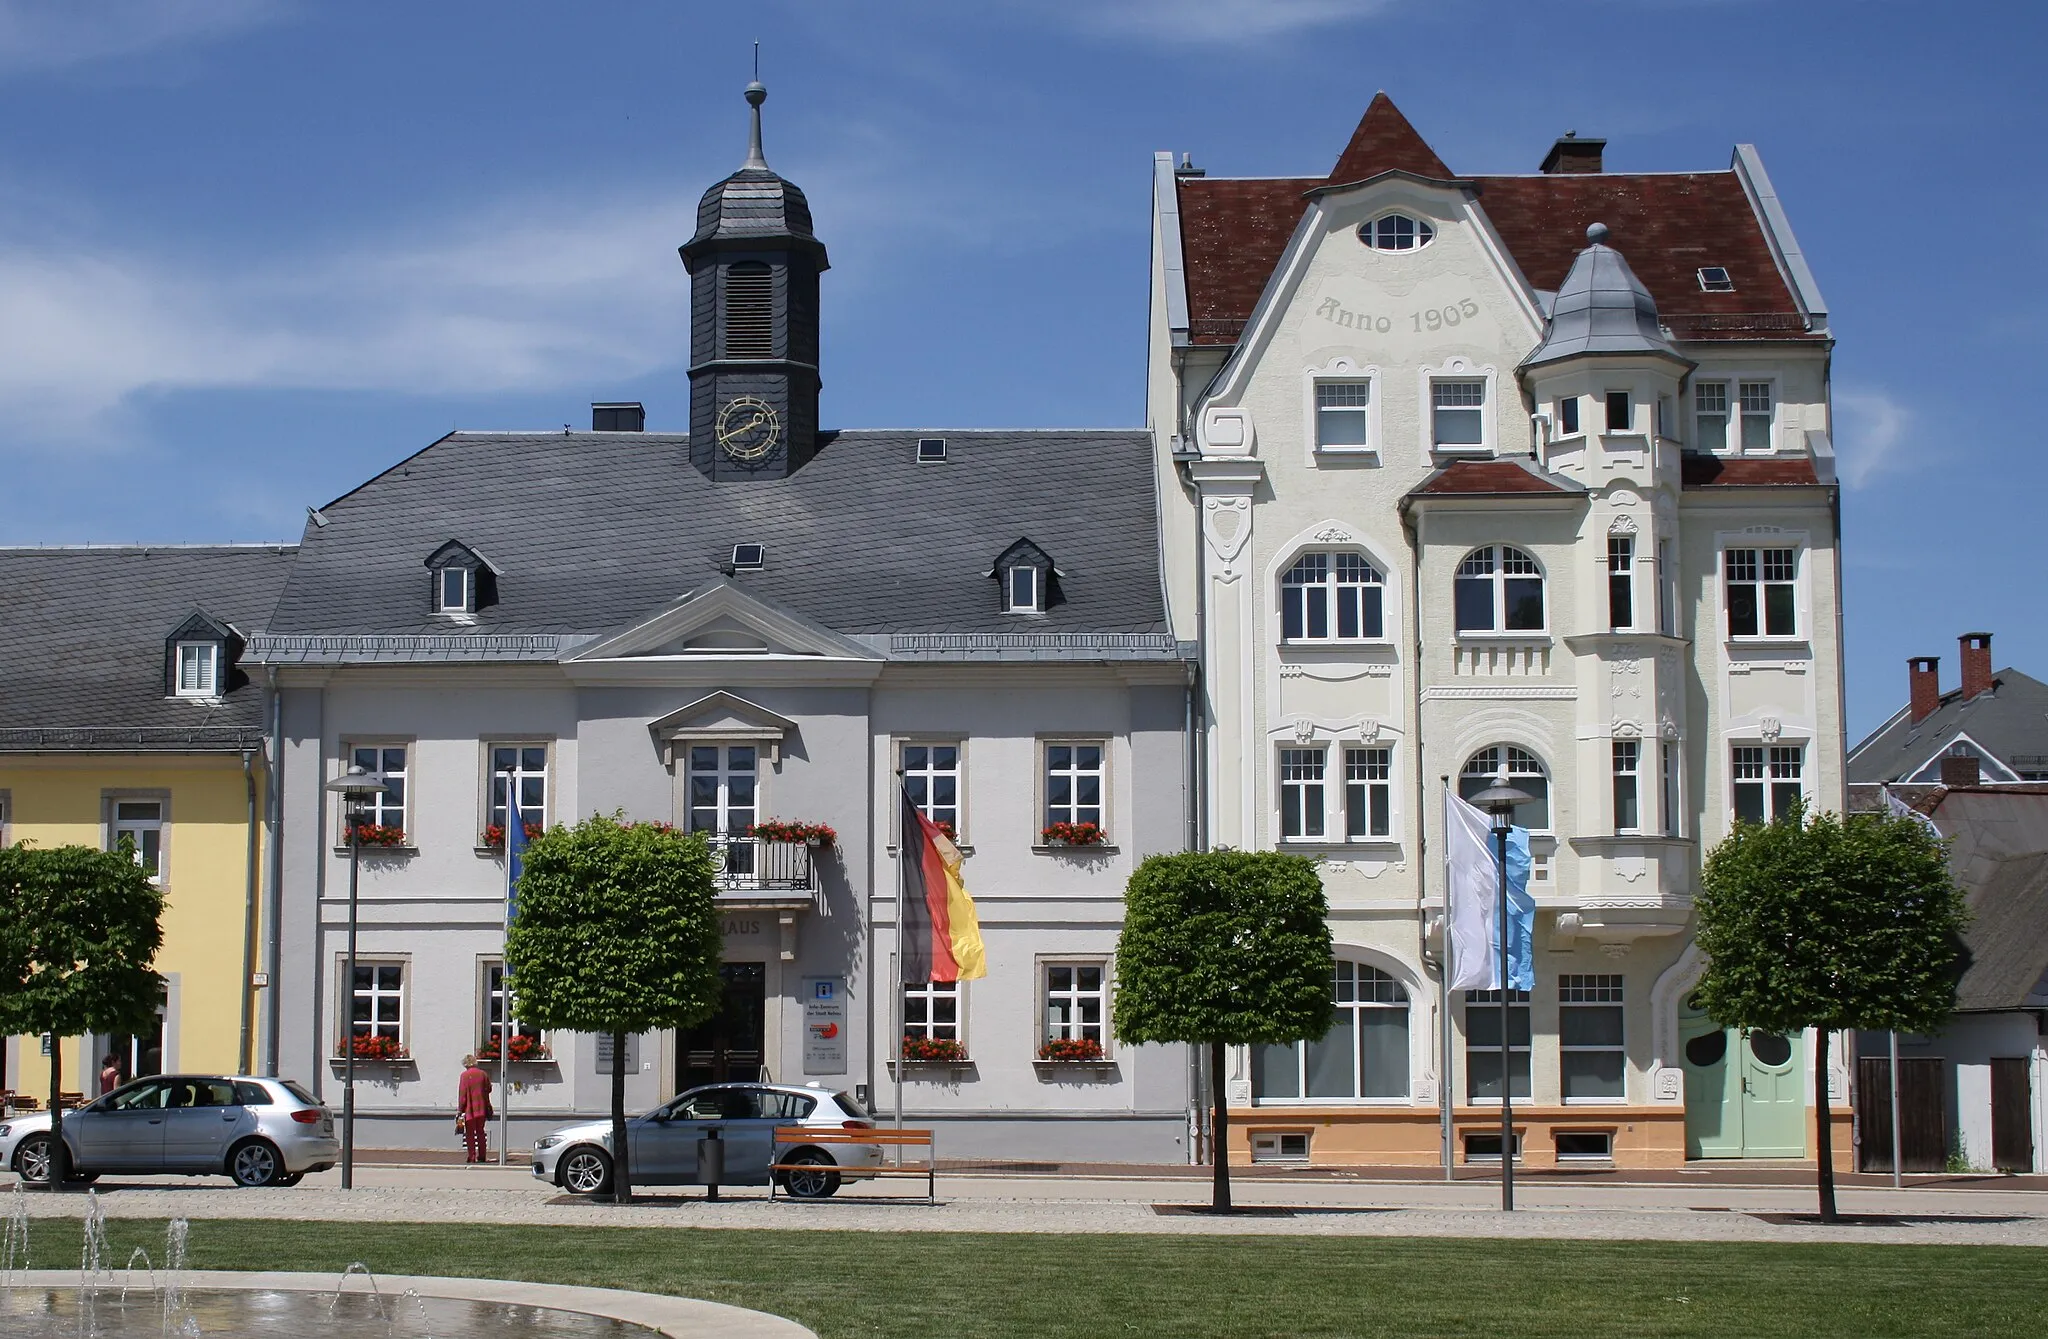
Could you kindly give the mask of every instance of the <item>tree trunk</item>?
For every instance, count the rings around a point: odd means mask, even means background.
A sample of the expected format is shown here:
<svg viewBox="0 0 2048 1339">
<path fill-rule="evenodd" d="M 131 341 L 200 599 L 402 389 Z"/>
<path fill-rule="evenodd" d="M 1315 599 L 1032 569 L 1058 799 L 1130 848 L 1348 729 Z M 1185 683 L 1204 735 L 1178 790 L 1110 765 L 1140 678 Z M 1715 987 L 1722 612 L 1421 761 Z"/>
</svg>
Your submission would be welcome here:
<svg viewBox="0 0 2048 1339">
<path fill-rule="evenodd" d="M 611 1086 L 611 1121 L 613 1152 L 613 1196 L 615 1204 L 631 1203 L 631 1187 L 629 1161 L 629 1144 L 625 1113 L 625 1086 L 627 1047 L 627 1034 L 615 1031 L 612 1035 L 613 1049 L 613 1068 Z"/>
<path fill-rule="evenodd" d="M 1819 1214 L 1824 1223 L 1837 1222 L 1837 1216 L 1832 1148 L 1831 1108 L 1829 1100 L 1829 1032 L 1824 1025 L 1816 1029 L 1815 1070 L 1815 1107 L 1817 1119 L 1817 1159 Z"/>
<path fill-rule="evenodd" d="M 1211 1042 L 1210 1077 L 1212 1104 L 1212 1125 L 1211 1148 L 1213 1168 L 1211 1212 L 1228 1213 L 1232 1208 L 1228 1163 L 1229 1149 L 1225 1042 Z"/>
<path fill-rule="evenodd" d="M 61 1087 L 61 1038 L 52 1031 L 51 1038 L 49 1107 L 51 1115 L 51 1150 L 50 1177 L 46 1188 L 51 1192 L 61 1191 L 69 1179 L 70 1161 L 62 1132 Z"/>
</svg>

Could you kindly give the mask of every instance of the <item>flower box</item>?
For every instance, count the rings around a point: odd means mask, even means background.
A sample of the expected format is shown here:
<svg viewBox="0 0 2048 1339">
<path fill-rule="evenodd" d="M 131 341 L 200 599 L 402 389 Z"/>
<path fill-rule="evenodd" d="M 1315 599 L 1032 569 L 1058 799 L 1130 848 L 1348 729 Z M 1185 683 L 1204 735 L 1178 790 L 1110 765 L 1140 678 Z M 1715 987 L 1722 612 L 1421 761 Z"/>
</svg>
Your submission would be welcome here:
<svg viewBox="0 0 2048 1339">
<path fill-rule="evenodd" d="M 742 835 L 769 842 L 807 845 L 813 847 L 830 847 L 836 844 L 837 831 L 827 824 L 795 820 L 766 819 L 754 824 Z"/>
<path fill-rule="evenodd" d="M 902 1040 L 901 1059 L 907 1064 L 966 1064 L 969 1058 L 963 1043 L 958 1040 L 907 1035 Z"/>
<path fill-rule="evenodd" d="M 505 844 L 505 833 L 504 826 L 500 824 L 490 824 L 483 830 L 480 844 L 484 847 L 492 849 L 502 849 Z M 524 821 L 522 825 L 526 838 L 529 842 L 541 836 L 544 830 L 541 824 L 531 821 Z"/>
<path fill-rule="evenodd" d="M 400 848 L 409 845 L 405 831 L 397 825 L 367 823 L 356 825 L 354 829 L 354 841 L 363 848 Z"/>
<path fill-rule="evenodd" d="M 535 1063 L 552 1061 L 551 1051 L 541 1038 L 530 1034 L 515 1034 L 510 1041 L 511 1059 L 513 1063 Z M 475 1054 L 478 1061 L 496 1061 L 499 1056 L 499 1037 L 494 1034 L 485 1039 L 478 1047 Z"/>
<path fill-rule="evenodd" d="M 1053 1038 L 1044 1042 L 1039 1049 L 1037 1057 L 1039 1061 L 1055 1063 L 1103 1063 L 1108 1061 L 1101 1043 L 1092 1039 L 1080 1038 Z"/>
<path fill-rule="evenodd" d="M 351 1051 L 357 1061 L 401 1062 L 410 1060 L 409 1051 L 397 1039 L 376 1035 L 360 1035 L 352 1038 L 351 1042 L 337 1047 L 335 1059 L 346 1059 Z"/>
<path fill-rule="evenodd" d="M 1102 845 L 1107 840 L 1107 833 L 1096 823 L 1075 823 L 1062 821 L 1051 824 L 1040 831 L 1040 844 L 1049 846 L 1085 847 Z"/>
</svg>

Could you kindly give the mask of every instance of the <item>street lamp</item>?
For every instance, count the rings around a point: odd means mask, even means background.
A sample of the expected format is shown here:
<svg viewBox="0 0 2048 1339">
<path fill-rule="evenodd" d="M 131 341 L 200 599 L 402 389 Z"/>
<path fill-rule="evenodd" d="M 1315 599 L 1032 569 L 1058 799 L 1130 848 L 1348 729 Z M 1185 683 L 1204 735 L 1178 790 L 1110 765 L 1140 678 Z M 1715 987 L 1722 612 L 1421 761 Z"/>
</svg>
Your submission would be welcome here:
<svg viewBox="0 0 2048 1339">
<path fill-rule="evenodd" d="M 346 772 L 325 784 L 323 789 L 341 797 L 349 836 L 350 853 L 347 940 L 344 1001 L 345 1005 L 344 1083 L 341 1188 L 352 1189 L 355 1055 L 353 1008 L 357 950 L 359 874 L 359 860 L 364 806 L 385 790 L 385 778 L 354 763 Z"/>
<path fill-rule="evenodd" d="M 1499 946 L 1502 1113 L 1501 1121 L 1502 1207 L 1505 1212 L 1514 1210 L 1513 1179 L 1511 990 L 1509 986 L 1509 915 L 1506 864 L 1508 838 L 1515 806 L 1532 802 L 1537 798 L 1508 784 L 1505 772 L 1498 774 L 1490 786 L 1470 797 L 1470 803 L 1492 816 L 1491 830 L 1495 839 L 1498 895 L 1497 920 Z"/>
</svg>

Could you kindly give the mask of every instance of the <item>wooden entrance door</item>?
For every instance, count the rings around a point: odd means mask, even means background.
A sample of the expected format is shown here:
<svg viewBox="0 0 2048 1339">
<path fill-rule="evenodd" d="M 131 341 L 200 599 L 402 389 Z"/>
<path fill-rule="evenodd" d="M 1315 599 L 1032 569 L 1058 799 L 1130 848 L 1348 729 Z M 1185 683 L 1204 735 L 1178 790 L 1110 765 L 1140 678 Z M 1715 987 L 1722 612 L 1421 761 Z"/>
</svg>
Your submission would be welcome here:
<svg viewBox="0 0 2048 1339">
<path fill-rule="evenodd" d="M 677 1051 L 677 1088 L 682 1091 L 702 1084 L 725 1082 L 757 1082 L 763 1080 L 765 1019 L 765 963 L 730 962 L 721 964 L 720 971 L 724 989 L 721 1011 L 713 1018 L 682 1034 Z"/>
<path fill-rule="evenodd" d="M 2031 1172 L 2033 1167 L 2032 1120 L 2029 1062 L 2026 1058 L 1992 1058 L 1991 1063 L 1991 1092 L 1993 1163 L 1996 1171 Z"/>
<path fill-rule="evenodd" d="M 1942 1086 L 1946 1061 L 1939 1057 L 1902 1057 L 1900 1064 L 1900 1111 L 1902 1170 L 1906 1172 L 1940 1172 L 1945 1170 L 1948 1142 Z M 1889 1059 L 1880 1056 L 1859 1058 L 1857 1067 L 1856 1120 L 1859 1171 L 1890 1172 L 1892 1151 Z"/>
</svg>

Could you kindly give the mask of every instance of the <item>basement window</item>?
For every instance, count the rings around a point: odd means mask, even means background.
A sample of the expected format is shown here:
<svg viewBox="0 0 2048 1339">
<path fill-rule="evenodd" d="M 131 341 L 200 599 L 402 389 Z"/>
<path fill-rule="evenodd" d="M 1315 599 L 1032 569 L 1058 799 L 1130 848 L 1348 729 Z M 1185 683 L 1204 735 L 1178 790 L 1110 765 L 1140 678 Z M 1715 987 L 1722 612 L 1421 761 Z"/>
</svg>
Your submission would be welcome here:
<svg viewBox="0 0 2048 1339">
<path fill-rule="evenodd" d="M 1559 1162 L 1606 1162 L 1612 1160 L 1612 1145 L 1613 1135 L 1611 1131 L 1589 1131 L 1567 1132 L 1559 1131 L 1555 1136 L 1556 1155 Z"/>
<path fill-rule="evenodd" d="M 1466 1134 L 1463 1139 L 1465 1160 L 1468 1164 L 1485 1163 L 1499 1164 L 1501 1153 L 1501 1136 L 1496 1132 L 1488 1134 Z M 1525 1154 L 1522 1134 L 1518 1133 L 1513 1136 L 1514 1159 L 1519 1164 L 1524 1160 Z"/>
<path fill-rule="evenodd" d="M 920 463 L 944 463 L 947 459 L 947 446 L 945 438 L 922 438 L 917 441 L 916 460 Z"/>
<path fill-rule="evenodd" d="M 1710 266 L 1697 269 L 1697 277 L 1702 292 L 1734 292 L 1734 286 L 1729 271 L 1723 266 Z"/>
<path fill-rule="evenodd" d="M 1256 1163 L 1305 1163 L 1309 1161 L 1310 1134 L 1306 1132 L 1254 1132 L 1252 1139 L 1252 1160 Z"/>
<path fill-rule="evenodd" d="M 765 564 L 765 548 L 759 544 L 738 544 L 733 547 L 731 562 L 734 570 L 761 570 Z"/>
</svg>

